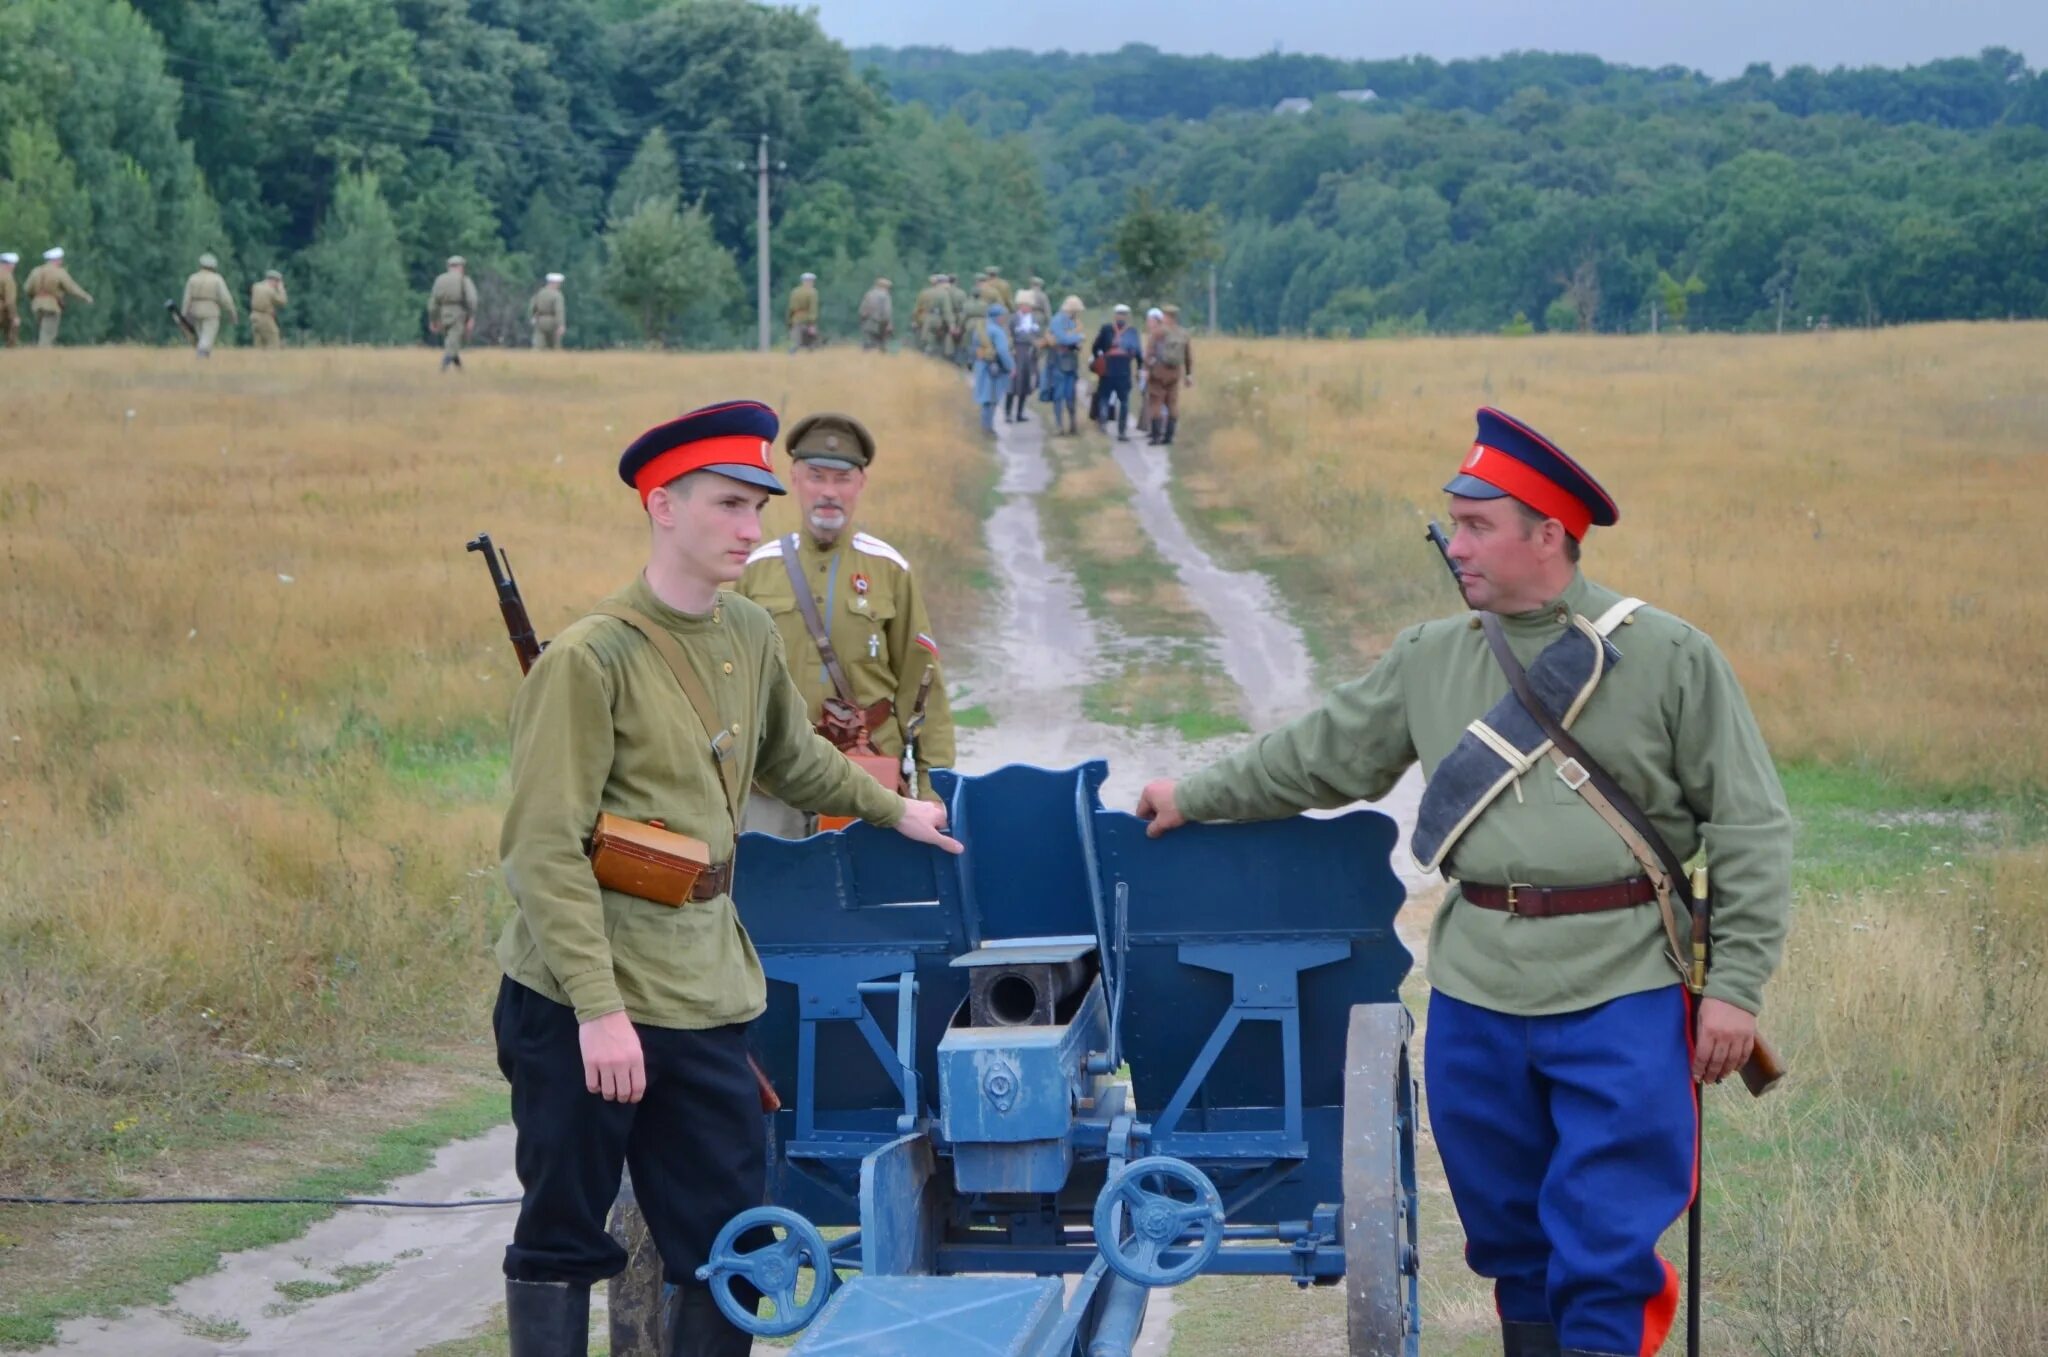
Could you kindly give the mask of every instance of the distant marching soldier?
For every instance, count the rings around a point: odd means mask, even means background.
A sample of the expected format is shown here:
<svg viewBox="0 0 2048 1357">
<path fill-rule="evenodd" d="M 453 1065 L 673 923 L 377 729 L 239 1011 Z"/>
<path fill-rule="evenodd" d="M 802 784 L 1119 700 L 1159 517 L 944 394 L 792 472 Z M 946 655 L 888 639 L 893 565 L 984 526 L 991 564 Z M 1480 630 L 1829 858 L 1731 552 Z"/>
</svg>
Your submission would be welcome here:
<svg viewBox="0 0 2048 1357">
<path fill-rule="evenodd" d="M 931 798 L 929 771 L 955 763 L 955 732 L 937 646 L 919 582 L 903 554 L 887 542 L 856 527 L 856 511 L 877 447 L 870 430 L 850 416 L 823 412 L 792 427 L 787 443 L 800 529 L 753 551 L 736 590 L 768 610 L 781 634 L 790 670 L 815 725 L 844 680 L 851 704 L 868 717 L 869 744 L 879 753 L 901 760 L 915 719 L 922 716 L 912 753 L 917 795 Z M 799 838 L 809 829 L 802 816 L 758 792 L 751 802 L 746 827 Z M 829 662 L 813 628 L 813 615 L 833 653 Z M 798 577 L 808 598 L 797 598 Z"/>
<path fill-rule="evenodd" d="M 972 361 L 973 349 L 968 333 L 974 322 L 969 292 L 958 284 L 957 276 L 947 273 L 944 278 L 945 293 L 944 312 L 947 322 L 947 356 L 956 364 L 966 368 Z"/>
<path fill-rule="evenodd" d="M 445 271 L 437 277 L 431 288 L 428 306 L 429 331 L 442 336 L 443 348 L 440 370 L 444 372 L 451 366 L 459 370 L 463 367 L 461 355 L 464 342 L 473 332 L 479 303 L 478 293 L 474 282 L 466 276 L 466 261 L 461 255 L 447 258 Z"/>
<path fill-rule="evenodd" d="M 820 341 L 819 319 L 820 315 L 820 302 L 816 282 L 817 275 L 812 272 L 803 272 L 797 287 L 791 291 L 786 310 L 791 353 L 816 348 Z"/>
<path fill-rule="evenodd" d="M 929 277 L 927 286 L 919 292 L 915 298 L 911 320 L 912 330 L 917 340 L 920 352 L 931 357 L 936 351 L 936 336 L 942 275 L 935 273 Z"/>
<path fill-rule="evenodd" d="M 1186 367 L 1186 334 L 1160 308 L 1153 308 L 1147 313 L 1146 356 L 1146 422 L 1149 445 L 1171 445 L 1177 426 L 1180 390 Z"/>
<path fill-rule="evenodd" d="M 46 250 L 42 257 L 44 262 L 30 273 L 22 286 L 30 301 L 31 309 L 38 319 L 38 347 L 53 347 L 58 339 L 66 297 L 73 298 L 89 305 L 93 302 L 92 296 L 73 280 L 65 266 L 65 250 L 58 246 Z"/>
<path fill-rule="evenodd" d="M 863 350 L 878 350 L 886 352 L 889 339 L 893 333 L 893 305 L 891 280 L 881 276 L 863 297 L 858 309 L 858 317 L 861 329 Z"/>
<path fill-rule="evenodd" d="M 259 349 L 274 349 L 282 346 L 281 332 L 276 313 L 289 303 L 283 275 L 275 268 L 266 271 L 264 278 L 252 286 L 250 301 L 250 322 L 254 346 Z"/>
<path fill-rule="evenodd" d="M 697 1272 L 729 1218 L 764 1201 L 768 1150 L 761 1091 L 749 1057 L 747 1025 L 765 1011 L 767 979 L 729 893 L 745 789 L 758 781 L 794 806 L 864 820 L 956 854 L 943 806 L 891 793 L 812 730 L 772 618 L 753 602 L 729 592 L 761 538 L 761 507 L 784 489 L 771 470 L 777 418 L 767 406 L 740 399 L 705 408 L 647 431 L 620 458 L 619 476 L 644 504 L 646 565 L 545 649 L 516 691 L 510 716 L 510 797 L 500 843 L 505 882 L 516 906 L 496 945 L 502 975 L 493 1019 L 499 1066 L 509 1082 L 521 1203 L 503 1265 L 512 1357 L 584 1357 L 592 1283 L 618 1275 L 629 1255 L 605 1228 L 626 1167 L 673 1294 L 663 1352 L 688 1357 L 747 1357 L 753 1339 L 723 1316 Z M 620 877 L 601 885 L 585 846 L 601 814 L 696 839 L 710 859 L 683 902 L 645 897 Z M 740 1282 L 734 1296 L 752 1310 L 760 1292 Z"/>
<path fill-rule="evenodd" d="M 184 286 L 180 309 L 195 330 L 194 336 L 196 356 L 203 359 L 210 357 L 221 325 L 221 313 L 224 306 L 230 324 L 239 324 L 240 316 L 231 292 L 218 271 L 218 261 L 212 253 L 199 256 L 198 270 L 189 276 Z"/>
<path fill-rule="evenodd" d="M 1430 1117 L 1473 1270 L 1492 1281 L 1507 1357 L 1594 1357 L 1658 1352 L 1674 1322 L 1680 1277 L 1656 1246 L 1693 1199 L 1699 1177 L 1698 1083 L 1715 1083 L 1751 1058 L 1765 983 L 1778 964 L 1787 927 L 1793 826 L 1778 775 L 1735 674 L 1712 640 L 1682 619 L 1588 580 L 1577 565 L 1586 531 L 1618 521 L 1617 504 L 1582 467 L 1536 430 L 1495 409 L 1478 411 L 1478 436 L 1446 488 L 1455 531 L 1446 548 L 1471 612 L 1407 628 L 1368 675 L 1335 689 L 1322 707 L 1185 780 L 1148 783 L 1137 809 L 1156 836 L 1189 821 L 1255 821 L 1384 797 L 1412 764 L 1427 774 L 1412 845 L 1418 861 L 1455 882 L 1431 923 L 1425 1075 Z M 1681 864 L 1703 851 L 1714 878 L 1707 938 L 1693 944 L 1658 859 Z M 1533 701 L 1603 772 L 1569 756 L 1525 701 Z M 1710 949 L 1711 967 L 1698 970 L 1694 945 Z"/>
<path fill-rule="evenodd" d="M 20 327 L 19 304 L 19 286 L 14 274 L 20 256 L 15 251 L 0 252 L 0 331 L 4 331 L 4 345 L 10 348 L 17 347 Z"/>
<path fill-rule="evenodd" d="M 558 350 L 567 332 L 565 298 L 561 289 L 565 276 L 557 271 L 545 275 L 544 284 L 529 301 L 529 315 L 532 328 L 532 347 L 537 350 Z"/>
<path fill-rule="evenodd" d="M 1029 421 L 1029 402 L 1039 387 L 1039 367 L 1047 337 L 1045 318 L 1035 311 L 1030 291 L 1019 293 L 1016 314 L 1010 321 L 1013 365 L 1004 402 L 1005 422 L 1023 423 Z"/>
</svg>

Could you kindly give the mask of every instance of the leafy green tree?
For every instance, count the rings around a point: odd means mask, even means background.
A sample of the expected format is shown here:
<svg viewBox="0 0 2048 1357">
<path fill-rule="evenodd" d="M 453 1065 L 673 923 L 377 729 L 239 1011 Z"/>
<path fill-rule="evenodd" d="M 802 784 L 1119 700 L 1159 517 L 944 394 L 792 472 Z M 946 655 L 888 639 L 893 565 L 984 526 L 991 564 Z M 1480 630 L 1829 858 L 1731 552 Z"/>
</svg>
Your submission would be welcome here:
<svg viewBox="0 0 2048 1357">
<path fill-rule="evenodd" d="M 681 201 L 682 187 L 679 168 L 674 147 L 664 130 L 657 125 L 646 133 L 630 161 L 614 185 L 608 204 L 608 219 L 615 221 L 629 219 L 646 202 L 662 199 Z"/>
<path fill-rule="evenodd" d="M 1194 212 L 1159 202 L 1148 188 L 1133 189 L 1128 209 L 1111 234 L 1109 244 L 1117 274 L 1140 300 L 1151 303 L 1168 299 L 1196 265 L 1207 262 L 1215 254 L 1215 230 L 1213 218 L 1205 212 Z"/>
<path fill-rule="evenodd" d="M 675 199 L 664 197 L 643 202 L 628 218 L 613 223 L 605 238 L 604 290 L 611 299 L 637 319 L 644 343 L 667 344 L 693 325 L 702 328 L 718 323 L 718 312 L 736 303 L 741 291 L 734 258 L 718 243 L 710 216 L 698 205 L 680 210 Z"/>
<path fill-rule="evenodd" d="M 302 258 L 307 285 L 301 293 L 308 327 L 323 339 L 343 343 L 388 344 L 410 342 L 419 336 L 425 300 L 409 285 L 402 264 L 398 225 L 373 173 L 346 175 L 337 186 L 334 200 L 315 241 Z"/>
<path fill-rule="evenodd" d="M 1684 327 L 1692 298 L 1706 291 L 1706 285 L 1695 272 L 1682 283 L 1675 279 L 1668 271 L 1660 270 L 1654 287 L 1653 298 L 1660 309 L 1661 324 L 1676 331 Z"/>
</svg>

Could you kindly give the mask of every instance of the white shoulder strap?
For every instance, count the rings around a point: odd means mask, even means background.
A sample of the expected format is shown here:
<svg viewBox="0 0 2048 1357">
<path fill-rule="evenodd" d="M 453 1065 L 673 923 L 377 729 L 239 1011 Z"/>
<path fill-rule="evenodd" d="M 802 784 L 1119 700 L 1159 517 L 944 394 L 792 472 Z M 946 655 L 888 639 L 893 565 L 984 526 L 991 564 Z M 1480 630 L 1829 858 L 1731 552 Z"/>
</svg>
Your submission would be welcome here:
<svg viewBox="0 0 2048 1357">
<path fill-rule="evenodd" d="M 1614 604 L 1593 623 L 1595 629 L 1604 637 L 1609 635 L 1638 609 L 1646 605 L 1644 601 L 1638 598 L 1630 597 L 1621 600 Z"/>
</svg>

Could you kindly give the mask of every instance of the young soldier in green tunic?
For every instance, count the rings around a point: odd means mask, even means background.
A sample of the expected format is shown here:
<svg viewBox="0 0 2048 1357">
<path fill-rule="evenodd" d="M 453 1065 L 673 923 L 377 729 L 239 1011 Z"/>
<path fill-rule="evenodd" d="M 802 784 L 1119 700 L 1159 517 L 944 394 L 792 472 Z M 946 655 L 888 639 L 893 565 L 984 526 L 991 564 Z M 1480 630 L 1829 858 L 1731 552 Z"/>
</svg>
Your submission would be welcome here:
<svg viewBox="0 0 2048 1357">
<path fill-rule="evenodd" d="M 1499 411 L 1481 410 L 1479 437 L 1448 489 L 1456 531 L 1448 549 L 1472 612 L 1404 630 L 1369 675 L 1336 689 L 1321 708 L 1186 780 L 1150 783 L 1138 804 L 1156 836 L 1188 821 L 1257 820 L 1384 797 L 1412 763 L 1429 777 L 1416 830 L 1417 855 L 1455 881 L 1431 926 L 1426 1077 L 1432 1124 L 1476 1272 L 1493 1279 L 1508 1357 L 1656 1352 L 1678 1303 L 1677 1273 L 1654 1252 L 1660 1236 L 1688 1206 L 1697 1180 L 1697 1081 L 1716 1082 L 1750 1056 L 1765 983 L 1777 965 L 1787 925 L 1792 828 L 1778 776 L 1734 674 L 1710 638 L 1682 620 L 1588 580 L 1578 569 L 1580 538 L 1619 517 L 1612 499 L 1555 444 Z M 1515 722 L 1507 681 L 1482 630 L 1481 612 L 1494 614 L 1533 681 L 1553 646 L 1584 655 L 1592 683 L 1563 723 L 1684 860 L 1702 851 L 1712 871 L 1712 967 L 1695 1013 L 1670 959 L 1662 911 L 1634 854 L 1541 743 L 1519 748 L 1500 733 Z"/>
<path fill-rule="evenodd" d="M 764 544 L 752 553 L 736 590 L 769 611 L 780 634 L 792 676 L 814 724 L 836 687 L 797 600 L 787 563 L 793 537 L 796 562 L 850 687 L 854 706 L 867 710 L 887 700 L 889 713 L 869 729 L 875 751 L 900 760 L 906 744 L 905 730 L 923 690 L 924 719 L 913 754 L 919 793 L 929 796 L 931 768 L 951 768 L 955 757 L 955 733 L 937 647 L 919 586 L 907 559 L 886 541 L 854 528 L 855 512 L 877 449 L 870 431 L 850 416 L 826 413 L 809 417 L 791 429 L 787 443 L 802 526 L 797 533 Z M 758 794 L 749 808 L 746 827 L 789 837 L 809 832 L 805 818 Z"/>
<path fill-rule="evenodd" d="M 501 837 L 504 874 L 518 907 L 496 948 L 504 974 L 494 1020 L 501 1068 L 510 1080 L 523 1204 L 505 1262 L 512 1357 L 583 1357 L 590 1283 L 617 1274 L 627 1257 L 604 1228 L 625 1164 L 677 1299 L 668 1351 L 699 1357 L 743 1357 L 752 1339 L 723 1318 L 694 1274 L 726 1220 L 764 1198 L 766 1137 L 744 1029 L 766 1007 L 764 970 L 726 892 L 736 837 L 737 795 L 756 781 L 796 807 L 853 815 L 954 853 L 943 807 L 889 793 L 813 732 L 768 613 L 728 592 L 760 536 L 760 508 L 782 489 L 769 467 L 777 419 L 766 406 L 744 400 L 707 408 L 643 434 L 621 459 L 620 476 L 641 494 L 652 538 L 645 571 L 550 644 L 518 690 L 511 717 L 511 800 Z M 601 812 L 663 827 L 705 843 L 713 865 L 680 908 L 599 886 L 584 847 Z M 706 723 L 664 652 L 685 663 L 715 715 Z"/>
</svg>

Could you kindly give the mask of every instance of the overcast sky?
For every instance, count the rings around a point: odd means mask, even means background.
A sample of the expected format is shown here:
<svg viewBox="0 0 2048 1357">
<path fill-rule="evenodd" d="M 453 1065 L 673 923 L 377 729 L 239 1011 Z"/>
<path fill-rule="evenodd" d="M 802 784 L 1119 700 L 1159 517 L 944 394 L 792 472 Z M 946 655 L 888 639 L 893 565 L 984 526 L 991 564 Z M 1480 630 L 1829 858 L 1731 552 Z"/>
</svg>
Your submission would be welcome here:
<svg viewBox="0 0 2048 1357">
<path fill-rule="evenodd" d="M 940 45 L 963 51 L 1014 46 L 1033 50 L 1106 51 L 1135 40 L 1174 52 L 1249 56 L 1274 49 L 1355 58 L 1387 58 L 1421 53 L 1441 59 L 1490 55 L 1516 49 L 1585 52 L 1637 66 L 1681 64 L 1725 78 L 1749 63 L 1900 66 L 2000 45 L 2022 52 L 2037 69 L 2048 64 L 2048 0 L 1399 0 L 1291 0 L 1269 6 L 1240 0 L 933 0 L 813 0 L 825 30 L 848 45 Z"/>
</svg>

